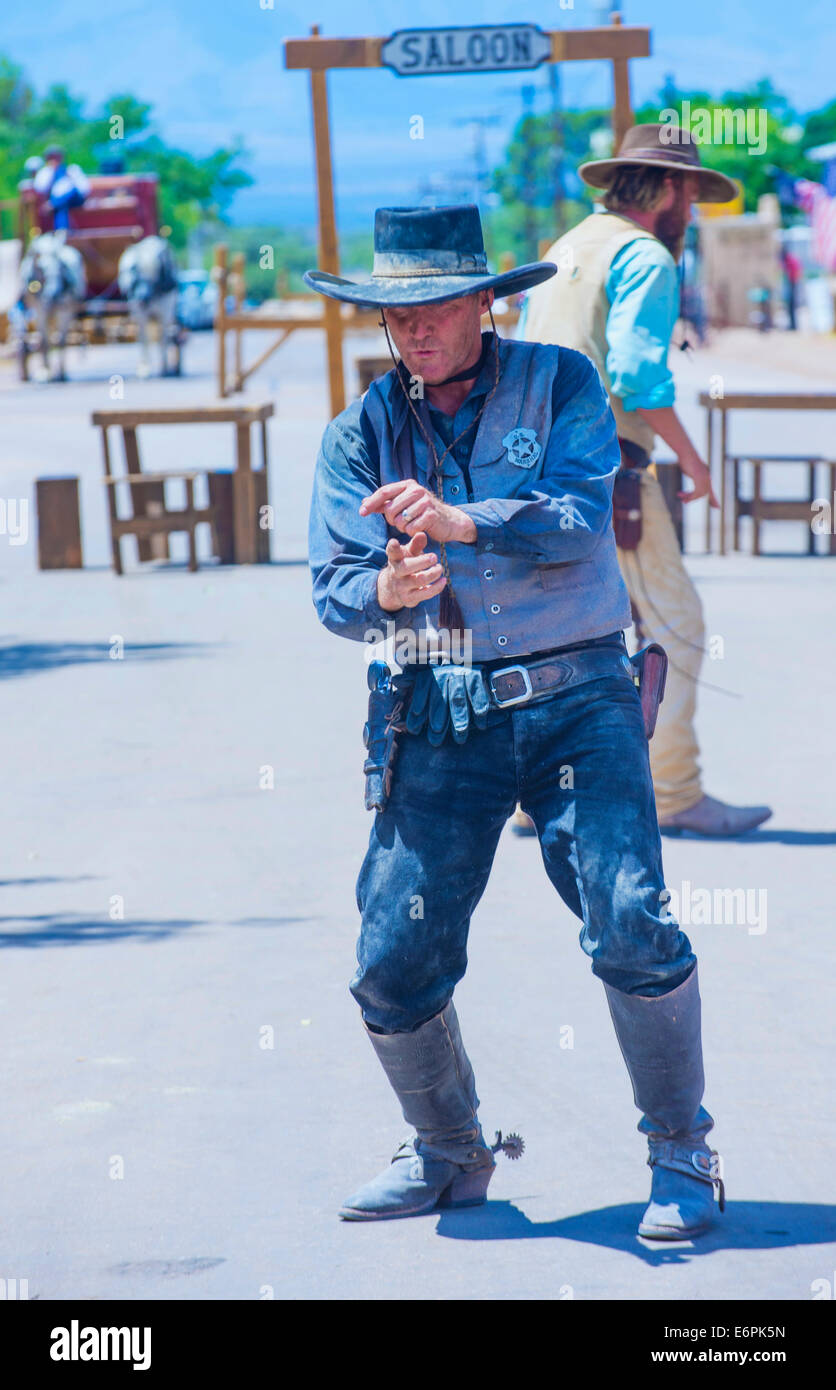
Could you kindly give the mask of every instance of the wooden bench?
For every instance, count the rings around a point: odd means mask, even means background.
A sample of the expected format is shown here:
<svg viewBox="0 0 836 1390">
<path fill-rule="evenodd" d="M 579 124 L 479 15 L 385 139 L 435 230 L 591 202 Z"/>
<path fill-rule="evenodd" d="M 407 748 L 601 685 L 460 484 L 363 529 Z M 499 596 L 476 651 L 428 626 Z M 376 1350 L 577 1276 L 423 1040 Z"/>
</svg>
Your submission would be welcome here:
<svg viewBox="0 0 836 1390">
<path fill-rule="evenodd" d="M 761 555 L 760 529 L 762 522 L 774 520 L 793 520 L 805 522 L 808 530 L 808 554 L 816 555 L 815 535 L 811 524 L 814 517 L 814 504 L 817 498 L 816 475 L 818 464 L 828 468 L 829 484 L 828 500 L 836 496 L 836 463 L 806 456 L 758 455 L 750 454 L 730 455 L 729 461 L 733 466 L 732 502 L 733 510 L 733 543 L 735 551 L 740 549 L 740 519 L 749 516 L 753 522 L 752 555 Z M 776 463 L 803 465 L 808 471 L 808 499 L 764 498 L 762 484 L 762 470 L 766 465 Z M 753 486 L 751 498 L 744 497 L 741 492 L 742 466 L 746 462 L 753 468 Z M 832 528 L 829 539 L 830 554 L 836 554 L 836 535 Z"/>
<path fill-rule="evenodd" d="M 266 421 L 275 412 L 272 402 L 258 405 L 211 404 L 207 406 L 148 409 L 124 408 L 93 412 L 90 422 L 101 429 L 114 568 L 117 574 L 123 574 L 119 541 L 127 534 L 137 536 L 140 561 L 169 557 L 168 538 L 173 531 L 189 533 L 189 569 L 197 569 L 195 526 L 204 522 L 212 525 L 214 552 L 222 562 L 247 563 L 269 562 L 269 530 L 259 526 L 259 514 L 268 497 L 268 457 Z M 235 426 L 235 471 L 231 475 L 191 469 L 157 473 L 142 472 L 137 435 L 139 425 L 229 423 Z M 126 472 L 117 476 L 112 469 L 108 433 L 111 425 L 122 429 Z M 166 507 L 165 483 L 179 479 L 186 484 L 186 507 L 179 510 Z M 133 506 L 133 517 L 119 518 L 116 493 L 120 484 L 128 484 Z M 253 470 L 250 433 L 252 424 L 260 425 L 262 467 Z M 208 476 L 210 499 L 208 507 L 196 507 L 194 499 L 195 479 Z"/>
<path fill-rule="evenodd" d="M 198 570 L 195 529 L 198 522 L 214 522 L 214 507 L 196 509 L 194 501 L 194 483 L 201 473 L 177 471 L 168 473 L 133 475 L 122 477 L 106 477 L 104 481 L 108 488 L 114 568 L 117 574 L 123 574 L 119 542 L 124 535 L 136 535 L 141 545 L 143 540 L 150 542 L 161 536 L 167 538 L 169 533 L 187 531 L 189 539 L 189 570 Z M 160 509 L 125 519 L 118 518 L 115 494 L 116 486 L 129 480 L 133 496 L 137 496 L 134 490 L 145 486 L 162 493 Z M 171 510 L 166 507 L 164 491 L 165 481 L 184 480 L 186 485 L 186 508 Z M 152 549 L 147 558 L 161 558 L 160 548 Z"/>
<path fill-rule="evenodd" d="M 706 461 L 716 480 L 715 452 L 719 453 L 719 485 L 716 489 L 720 506 L 719 529 L 719 554 L 726 554 L 728 539 L 728 517 L 732 517 L 734 546 L 738 549 L 740 516 L 751 516 L 754 523 L 754 554 L 761 554 L 759 525 L 766 520 L 804 520 L 811 526 L 814 516 L 810 504 L 815 498 L 815 468 L 824 463 L 829 469 L 831 501 L 836 479 L 836 463 L 823 460 L 817 452 L 802 456 L 766 454 L 757 451 L 728 453 L 728 421 L 732 410 L 768 410 L 813 411 L 836 410 L 836 393 L 730 392 L 716 399 L 708 392 L 701 392 L 698 399 L 707 412 Z M 788 463 L 809 468 L 809 500 L 779 498 L 763 499 L 761 469 L 766 464 Z M 754 464 L 754 495 L 751 499 L 740 496 L 741 465 L 744 460 Z M 711 508 L 706 509 L 706 550 L 711 551 Z M 715 417 L 719 417 L 719 451 L 714 449 Z M 815 554 L 815 537 L 811 528 L 807 553 Z M 829 554 L 836 554 L 835 538 L 831 530 Z M 729 481 L 733 484 L 733 496 L 729 497 Z"/>
</svg>

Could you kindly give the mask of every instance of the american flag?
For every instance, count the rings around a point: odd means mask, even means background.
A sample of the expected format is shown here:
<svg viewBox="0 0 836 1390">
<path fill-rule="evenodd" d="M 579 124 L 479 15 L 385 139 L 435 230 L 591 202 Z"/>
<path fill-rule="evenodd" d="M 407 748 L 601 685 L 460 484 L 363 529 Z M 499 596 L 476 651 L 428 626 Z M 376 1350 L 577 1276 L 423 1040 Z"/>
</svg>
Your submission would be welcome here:
<svg viewBox="0 0 836 1390">
<path fill-rule="evenodd" d="M 810 219 L 813 233 L 813 241 L 812 252 L 814 260 L 827 271 L 836 270 L 836 197 L 832 197 L 823 185 L 810 180 L 800 179 L 795 181 L 793 190 L 796 203 L 804 209 Z"/>
</svg>

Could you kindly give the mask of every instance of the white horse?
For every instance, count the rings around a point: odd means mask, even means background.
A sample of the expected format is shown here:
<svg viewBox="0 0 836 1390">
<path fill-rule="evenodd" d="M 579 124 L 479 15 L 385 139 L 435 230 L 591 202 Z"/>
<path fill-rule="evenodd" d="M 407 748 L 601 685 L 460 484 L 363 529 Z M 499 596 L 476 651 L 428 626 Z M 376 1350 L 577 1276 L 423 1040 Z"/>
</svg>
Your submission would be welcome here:
<svg viewBox="0 0 836 1390">
<path fill-rule="evenodd" d="M 35 315 L 38 334 L 38 346 L 42 359 L 42 370 L 36 374 L 39 380 L 66 380 L 64 361 L 68 329 L 86 296 L 86 278 L 83 260 L 78 250 L 65 244 L 65 232 L 43 233 L 30 242 L 20 264 L 21 294 L 25 309 Z M 58 373 L 53 375 L 50 368 L 50 329 L 53 322 L 57 327 Z M 21 348 L 26 353 L 25 341 Z"/>
<path fill-rule="evenodd" d="M 158 323 L 161 360 L 160 376 L 179 373 L 179 328 L 176 320 L 177 298 L 177 268 L 169 243 L 160 236 L 148 236 L 124 251 L 118 263 L 118 285 L 137 327 L 140 350 L 139 376 L 147 377 L 151 372 L 148 344 L 148 324 L 152 318 Z M 175 363 L 170 368 L 171 346 L 177 346 Z"/>
</svg>

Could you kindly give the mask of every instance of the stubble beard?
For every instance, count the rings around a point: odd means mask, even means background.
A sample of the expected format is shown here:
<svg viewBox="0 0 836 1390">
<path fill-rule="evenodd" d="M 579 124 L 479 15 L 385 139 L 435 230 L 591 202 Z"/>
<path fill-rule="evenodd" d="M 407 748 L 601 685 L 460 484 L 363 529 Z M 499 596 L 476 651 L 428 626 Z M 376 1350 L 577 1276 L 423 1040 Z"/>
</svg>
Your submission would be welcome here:
<svg viewBox="0 0 836 1390">
<path fill-rule="evenodd" d="M 414 354 L 418 351 L 414 348 L 405 348 L 401 355 L 411 376 L 421 378 L 426 386 L 431 387 L 445 381 L 448 377 L 469 366 L 475 354 L 468 345 L 458 345 L 454 347 L 439 343 L 425 345 L 424 350 L 433 350 L 440 355 L 432 360 L 425 360 Z"/>
</svg>

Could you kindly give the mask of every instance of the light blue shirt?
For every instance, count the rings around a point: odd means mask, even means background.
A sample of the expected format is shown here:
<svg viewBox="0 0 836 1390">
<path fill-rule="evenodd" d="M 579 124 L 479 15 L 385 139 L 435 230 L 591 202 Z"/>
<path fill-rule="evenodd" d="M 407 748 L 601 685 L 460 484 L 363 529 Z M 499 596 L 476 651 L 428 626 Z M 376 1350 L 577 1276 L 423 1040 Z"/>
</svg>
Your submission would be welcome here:
<svg viewBox="0 0 836 1390">
<path fill-rule="evenodd" d="M 620 398 L 626 412 L 672 406 L 675 399 L 674 379 L 667 365 L 669 344 L 679 312 L 680 288 L 676 263 L 667 248 L 655 238 L 640 237 L 618 251 L 611 264 L 606 283 L 606 292 L 610 302 L 606 331 L 609 348 L 605 362 L 614 394 Z"/>
</svg>

